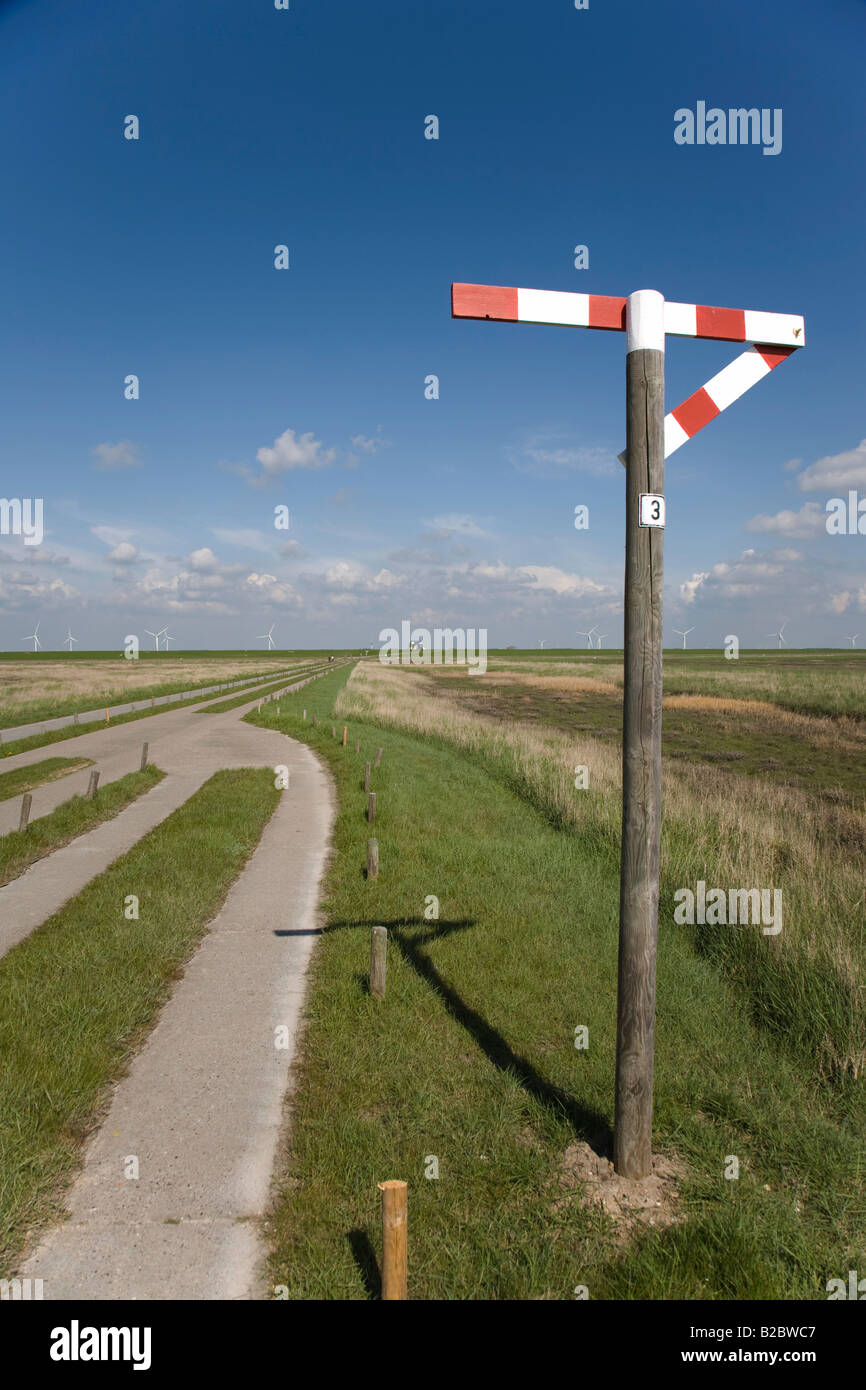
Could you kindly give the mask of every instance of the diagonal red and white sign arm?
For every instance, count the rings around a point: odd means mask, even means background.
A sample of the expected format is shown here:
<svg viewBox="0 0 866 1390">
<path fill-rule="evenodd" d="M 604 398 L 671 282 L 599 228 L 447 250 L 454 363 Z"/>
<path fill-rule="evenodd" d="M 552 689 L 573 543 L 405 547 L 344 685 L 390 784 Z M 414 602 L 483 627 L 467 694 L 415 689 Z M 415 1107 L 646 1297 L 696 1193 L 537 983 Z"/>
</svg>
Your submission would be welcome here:
<svg viewBox="0 0 866 1390">
<path fill-rule="evenodd" d="M 664 301 L 664 334 L 754 344 L 665 417 L 665 458 L 671 454 L 805 342 L 805 328 L 802 316 Z M 625 331 L 627 298 L 510 287 L 456 283 L 452 285 L 452 317 L 508 322 L 522 322 Z"/>
</svg>

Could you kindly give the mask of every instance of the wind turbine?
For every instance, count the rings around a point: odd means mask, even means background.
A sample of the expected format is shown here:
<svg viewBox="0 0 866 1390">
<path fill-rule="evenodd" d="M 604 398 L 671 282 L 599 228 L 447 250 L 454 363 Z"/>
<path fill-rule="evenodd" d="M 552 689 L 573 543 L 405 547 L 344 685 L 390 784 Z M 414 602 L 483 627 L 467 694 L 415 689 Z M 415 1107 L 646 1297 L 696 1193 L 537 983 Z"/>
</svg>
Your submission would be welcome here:
<svg viewBox="0 0 866 1390">
<path fill-rule="evenodd" d="M 592 637 L 597 631 L 597 627 L 595 627 L 588 632 L 578 630 L 577 635 L 584 635 L 587 639 L 587 647 L 592 649 L 593 645 Z"/>
<path fill-rule="evenodd" d="M 787 619 L 781 625 L 780 630 L 777 632 L 766 634 L 769 636 L 779 638 L 778 649 L 781 650 L 782 646 L 787 644 L 786 640 L 783 635 L 785 625 L 786 627 Z"/>
<path fill-rule="evenodd" d="M 596 645 L 597 649 L 601 649 L 602 645 L 602 641 L 606 634 L 598 634 L 597 639 Z"/>
<path fill-rule="evenodd" d="M 683 650 L 687 650 L 687 644 L 686 640 L 687 636 L 691 631 L 695 630 L 694 625 L 688 629 L 684 630 L 673 629 L 676 634 L 683 636 Z"/>
<path fill-rule="evenodd" d="M 159 651 L 159 639 L 167 629 L 163 629 L 158 632 L 154 632 L 148 629 L 145 629 L 146 634 L 154 637 L 155 646 L 155 650 Z"/>
<path fill-rule="evenodd" d="M 78 639 L 75 639 L 71 633 L 71 629 L 68 627 L 67 638 L 63 640 L 63 645 L 69 644 L 69 649 L 70 655 L 72 648 L 72 644 L 78 642 Z"/>
<path fill-rule="evenodd" d="M 267 634 L 259 634 L 257 640 L 267 640 L 267 650 L 271 650 L 276 646 L 272 636 L 275 624 L 272 624 Z"/>
<path fill-rule="evenodd" d="M 34 633 L 23 637 L 19 640 L 34 640 L 34 652 L 37 652 L 41 646 L 38 636 L 39 621 L 37 622 Z"/>
<path fill-rule="evenodd" d="M 539 646 L 541 650 L 543 650 L 547 639 L 543 639 L 539 641 Z"/>
<path fill-rule="evenodd" d="M 168 644 L 170 641 L 174 641 L 178 640 L 168 633 L 167 629 L 163 629 L 162 634 L 164 641 L 164 649 L 168 651 Z"/>
</svg>

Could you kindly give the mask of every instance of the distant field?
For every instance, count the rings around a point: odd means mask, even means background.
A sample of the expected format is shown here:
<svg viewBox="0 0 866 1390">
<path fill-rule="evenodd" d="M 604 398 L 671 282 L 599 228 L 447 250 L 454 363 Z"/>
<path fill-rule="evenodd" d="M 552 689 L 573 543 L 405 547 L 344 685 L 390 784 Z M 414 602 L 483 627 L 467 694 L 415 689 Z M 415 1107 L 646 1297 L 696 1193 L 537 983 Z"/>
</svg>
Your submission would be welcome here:
<svg viewBox="0 0 866 1390">
<path fill-rule="evenodd" d="M 71 658 L 42 653 L 23 657 L 5 657 L 0 677 L 0 727 L 8 727 L 111 704 L 143 699 L 231 680 L 279 672 L 308 663 L 308 658 L 275 653 L 233 657 L 221 655 L 171 653 L 159 655 L 142 653 L 138 660 L 127 660 L 115 653 Z"/>
</svg>

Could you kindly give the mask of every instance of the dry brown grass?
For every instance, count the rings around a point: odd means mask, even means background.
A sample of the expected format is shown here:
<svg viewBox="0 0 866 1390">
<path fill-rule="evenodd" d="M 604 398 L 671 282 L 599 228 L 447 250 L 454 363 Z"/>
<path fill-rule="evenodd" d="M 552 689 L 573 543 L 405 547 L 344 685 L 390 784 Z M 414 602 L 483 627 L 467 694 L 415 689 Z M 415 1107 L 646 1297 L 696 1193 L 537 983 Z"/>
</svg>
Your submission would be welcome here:
<svg viewBox="0 0 866 1390">
<path fill-rule="evenodd" d="M 776 952 L 786 967 L 805 960 L 835 978 L 850 1000 L 850 1032 L 845 1040 L 829 1035 L 822 1042 L 829 1069 L 856 1074 L 866 1068 L 863 1019 L 866 1012 L 866 934 L 864 885 L 866 816 L 795 788 L 740 776 L 726 768 L 677 762 L 663 767 L 664 826 L 662 847 L 664 884 L 670 887 L 693 887 L 699 878 L 711 886 L 783 888 L 784 924 L 780 937 L 757 936 L 758 948 Z M 369 664 L 355 668 L 335 707 L 337 715 L 359 717 L 445 741 L 505 765 L 517 785 L 555 821 L 618 850 L 621 815 L 620 750 L 600 740 L 541 727 L 509 723 L 469 711 L 431 691 L 428 677 L 408 678 L 398 669 Z M 574 768 L 586 764 L 590 777 L 589 791 L 574 790 Z M 805 717 L 779 713 L 795 724 Z M 834 722 L 807 718 L 808 725 Z"/>
<path fill-rule="evenodd" d="M 113 703 L 134 699 L 137 690 L 159 685 L 218 683 L 260 670 L 265 677 L 272 671 L 288 669 L 292 662 L 263 656 L 230 659 L 181 657 L 172 660 L 170 656 L 157 661 L 116 659 L 66 660 L 30 662 L 24 657 L 19 661 L 4 661 L 0 666 L 0 680 L 4 715 L 47 701 L 75 702 L 79 708 L 84 708 L 88 700 L 96 696 Z"/>
</svg>

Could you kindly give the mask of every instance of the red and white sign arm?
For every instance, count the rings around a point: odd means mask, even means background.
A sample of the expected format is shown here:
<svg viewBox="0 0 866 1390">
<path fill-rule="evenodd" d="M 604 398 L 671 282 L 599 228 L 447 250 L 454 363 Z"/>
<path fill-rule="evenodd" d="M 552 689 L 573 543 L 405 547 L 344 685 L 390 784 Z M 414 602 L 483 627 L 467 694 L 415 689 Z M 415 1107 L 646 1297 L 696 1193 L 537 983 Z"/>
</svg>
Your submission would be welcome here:
<svg viewBox="0 0 866 1390">
<path fill-rule="evenodd" d="M 454 283 L 452 287 L 452 317 L 509 322 L 526 322 L 625 331 L 627 298 L 620 297 L 509 287 Z M 664 328 L 666 336 L 681 336 L 796 348 L 806 344 L 803 316 L 670 302 L 664 301 Z"/>
<path fill-rule="evenodd" d="M 719 414 L 795 351 L 793 347 L 784 348 L 774 347 L 762 343 L 751 347 L 741 354 L 674 410 L 665 415 L 665 458 L 667 458 Z"/>
<path fill-rule="evenodd" d="M 805 344 L 805 328 L 803 316 L 664 301 L 664 334 L 754 344 L 665 417 L 665 458 L 671 454 L 790 355 Z M 452 287 L 452 317 L 509 322 L 523 322 L 625 331 L 627 298 L 512 287 L 454 283 Z"/>
</svg>

